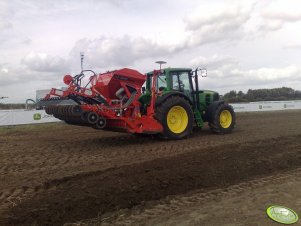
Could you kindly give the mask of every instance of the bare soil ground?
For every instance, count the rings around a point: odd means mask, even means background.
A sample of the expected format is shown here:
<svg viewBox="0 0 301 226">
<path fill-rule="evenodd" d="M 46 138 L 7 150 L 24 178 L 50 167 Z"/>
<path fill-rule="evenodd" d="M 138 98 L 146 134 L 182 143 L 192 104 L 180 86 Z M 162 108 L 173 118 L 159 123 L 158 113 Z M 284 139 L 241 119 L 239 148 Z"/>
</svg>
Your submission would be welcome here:
<svg viewBox="0 0 301 226">
<path fill-rule="evenodd" d="M 65 224 L 120 225 L 278 225 L 265 217 L 265 210 L 268 205 L 277 204 L 287 205 L 301 214 L 301 111 L 283 111 L 281 112 L 244 113 L 237 114 L 237 125 L 235 131 L 228 135 L 213 135 L 208 128 L 195 131 L 189 139 L 177 141 L 169 141 L 148 137 L 138 137 L 128 134 L 96 131 L 90 128 L 71 126 L 62 123 L 1 129 L 0 138 L 0 225 L 61 225 Z"/>
</svg>

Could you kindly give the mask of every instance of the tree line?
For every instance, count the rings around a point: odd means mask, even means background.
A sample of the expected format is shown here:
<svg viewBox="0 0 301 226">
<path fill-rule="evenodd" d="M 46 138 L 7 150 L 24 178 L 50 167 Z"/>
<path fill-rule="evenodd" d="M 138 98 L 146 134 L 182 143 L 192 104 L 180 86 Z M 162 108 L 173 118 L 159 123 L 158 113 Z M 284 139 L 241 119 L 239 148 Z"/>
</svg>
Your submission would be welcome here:
<svg viewBox="0 0 301 226">
<path fill-rule="evenodd" d="M 16 103 L 11 103 L 3 104 L 5 103 L 0 103 L 0 110 L 4 110 L 19 109 L 24 109 L 26 108 L 26 104 Z M 33 104 L 28 104 L 28 109 L 34 109 L 35 107 L 35 105 Z"/>
<path fill-rule="evenodd" d="M 301 99 L 301 91 L 286 87 L 281 87 L 283 88 L 263 89 L 250 89 L 245 93 L 241 91 L 236 92 L 238 91 L 233 90 L 225 94 L 224 94 L 222 98 L 226 101 L 231 103 L 240 102 L 246 102 L 267 101 L 277 101 L 292 100 Z"/>
</svg>

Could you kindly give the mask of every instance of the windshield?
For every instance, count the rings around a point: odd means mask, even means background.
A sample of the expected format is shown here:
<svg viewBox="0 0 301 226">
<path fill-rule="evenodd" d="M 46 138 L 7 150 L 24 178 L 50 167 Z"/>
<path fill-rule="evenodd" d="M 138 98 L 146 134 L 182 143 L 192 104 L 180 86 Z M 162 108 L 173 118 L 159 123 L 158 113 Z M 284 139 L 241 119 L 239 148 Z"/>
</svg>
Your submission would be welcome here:
<svg viewBox="0 0 301 226">
<path fill-rule="evenodd" d="M 166 75 L 165 74 L 161 74 L 156 78 L 158 78 L 157 81 L 157 90 L 161 90 L 160 91 L 167 87 L 166 79 Z"/>
</svg>

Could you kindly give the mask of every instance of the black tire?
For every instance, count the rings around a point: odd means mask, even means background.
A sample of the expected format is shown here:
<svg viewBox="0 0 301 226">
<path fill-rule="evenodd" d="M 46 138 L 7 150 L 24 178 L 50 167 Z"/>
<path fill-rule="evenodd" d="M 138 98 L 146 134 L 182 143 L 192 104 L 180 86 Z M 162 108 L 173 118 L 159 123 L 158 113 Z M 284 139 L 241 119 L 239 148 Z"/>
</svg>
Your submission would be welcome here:
<svg viewBox="0 0 301 226">
<path fill-rule="evenodd" d="M 163 132 L 161 135 L 161 137 L 169 139 L 181 139 L 185 138 L 191 134 L 192 132 L 194 119 L 193 112 L 191 106 L 188 101 L 181 97 L 177 95 L 168 98 L 163 102 L 161 103 L 156 107 L 155 118 L 162 124 L 163 128 Z M 168 125 L 167 118 L 169 112 L 173 107 L 181 109 L 181 111 L 185 110 L 185 111 L 187 115 L 186 121 L 187 119 L 187 124 L 186 126 L 184 121 L 183 127 L 184 126 L 183 131 L 175 132 L 170 129 Z"/>
<path fill-rule="evenodd" d="M 87 120 L 89 124 L 96 124 L 99 119 L 99 116 L 94 112 L 89 112 L 87 115 Z"/>
<path fill-rule="evenodd" d="M 231 133 L 235 126 L 236 120 L 236 116 L 232 106 L 226 103 L 222 103 L 216 107 L 211 113 L 210 111 L 210 121 L 208 121 L 209 125 L 210 128 L 213 133 L 222 134 L 224 134 Z M 227 116 L 226 118 L 227 122 L 223 121 L 221 118 L 221 114 L 223 113 L 226 112 Z M 231 117 L 228 115 L 231 114 Z"/>
<path fill-rule="evenodd" d="M 104 129 L 106 126 L 106 119 L 102 117 L 99 117 L 98 121 L 96 122 L 94 126 L 98 129 Z"/>
</svg>

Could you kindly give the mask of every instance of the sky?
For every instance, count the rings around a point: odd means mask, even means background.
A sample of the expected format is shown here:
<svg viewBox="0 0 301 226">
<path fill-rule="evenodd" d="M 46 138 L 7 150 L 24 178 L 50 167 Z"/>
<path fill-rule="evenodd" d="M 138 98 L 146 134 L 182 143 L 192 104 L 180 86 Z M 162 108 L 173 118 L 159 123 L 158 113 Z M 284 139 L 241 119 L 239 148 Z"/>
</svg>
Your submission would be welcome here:
<svg viewBox="0 0 301 226">
<path fill-rule="evenodd" d="M 74 75 L 80 73 L 80 51 L 85 53 L 84 68 L 93 70 L 99 73 L 126 67 L 145 73 L 159 67 L 154 61 L 163 60 L 167 62 L 166 67 L 203 67 L 207 69 L 207 77 L 200 80 L 200 88 L 214 90 L 222 94 L 234 90 L 246 92 L 248 89 L 286 87 L 301 90 L 301 0 L 246 0 L 213 0 L 209 1 L 197 0 L 87 0 L 0 0 L 0 96 L 10 97 L 0 101 L 4 103 L 24 103 L 27 98 L 35 98 L 36 90 L 63 87 L 62 77 L 66 74 Z"/>
</svg>

